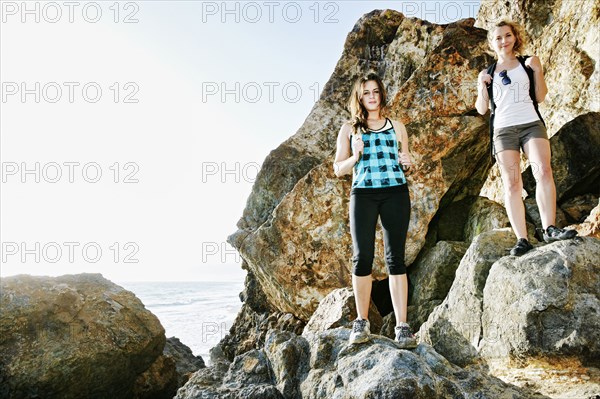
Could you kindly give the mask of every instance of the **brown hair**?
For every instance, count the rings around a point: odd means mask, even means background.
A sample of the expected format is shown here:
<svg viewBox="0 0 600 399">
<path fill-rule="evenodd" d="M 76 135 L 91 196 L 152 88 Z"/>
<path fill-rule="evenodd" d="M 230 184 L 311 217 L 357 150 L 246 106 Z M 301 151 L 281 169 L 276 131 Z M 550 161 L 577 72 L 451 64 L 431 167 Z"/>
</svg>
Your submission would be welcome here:
<svg viewBox="0 0 600 399">
<path fill-rule="evenodd" d="M 366 120 L 368 116 L 368 112 L 361 101 L 363 94 L 364 84 L 368 81 L 375 81 L 378 87 L 380 94 L 380 112 L 381 116 L 385 116 L 387 109 L 387 95 L 381 78 L 375 72 L 371 72 L 359 77 L 355 82 L 350 96 L 348 102 L 347 107 L 351 114 L 351 118 L 350 123 L 353 129 L 353 132 L 356 134 L 359 128 L 366 130 L 367 126 Z"/>
<path fill-rule="evenodd" d="M 512 32 L 515 37 L 515 42 L 513 48 L 513 52 L 521 56 L 525 48 L 527 43 L 526 36 L 523 29 L 520 24 L 509 20 L 501 20 L 492 26 L 492 27 L 488 32 L 488 42 L 492 48 L 491 44 L 494 39 L 494 32 L 496 28 L 505 26 L 509 26 Z"/>
</svg>

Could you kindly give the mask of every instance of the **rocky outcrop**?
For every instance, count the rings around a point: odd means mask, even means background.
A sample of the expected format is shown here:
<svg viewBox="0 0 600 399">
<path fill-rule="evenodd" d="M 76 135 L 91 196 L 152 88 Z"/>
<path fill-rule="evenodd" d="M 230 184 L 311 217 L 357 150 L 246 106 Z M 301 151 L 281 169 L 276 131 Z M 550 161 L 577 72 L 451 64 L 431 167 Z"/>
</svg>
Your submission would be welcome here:
<svg viewBox="0 0 600 399">
<path fill-rule="evenodd" d="M 218 359 L 224 358 L 230 363 L 237 356 L 253 349 L 263 348 L 266 334 L 269 329 L 277 329 L 301 334 L 306 323 L 296 318 L 292 314 L 279 312 L 270 307 L 260 286 L 251 271 L 247 273 L 244 291 L 240 294 L 243 304 L 228 334 L 220 341 L 218 350 L 219 354 Z"/>
<path fill-rule="evenodd" d="M 0 351 L 0 397 L 13 399 L 38 397 L 51 398 L 132 398 L 136 379 L 153 364 L 162 352 L 165 344 L 164 330 L 157 318 L 130 292 L 96 274 L 79 274 L 52 278 L 23 275 L 1 278 Z M 162 364 L 167 370 L 175 365 Z"/>
<path fill-rule="evenodd" d="M 367 343 L 359 345 L 348 345 L 349 329 L 341 327 L 317 333 L 304 333 L 301 337 L 289 332 L 269 330 L 263 350 L 253 350 L 239 356 L 231 364 L 221 363 L 221 368 L 205 369 L 195 374 L 185 387 L 179 390 L 176 399 L 223 398 L 257 398 L 322 399 L 334 397 L 363 398 L 369 397 L 430 399 L 454 397 L 503 398 L 541 398 L 545 397 L 528 390 L 510 385 L 475 369 L 465 370 L 449 362 L 427 345 L 421 345 L 413 351 L 401 350 L 392 339 L 377 337 Z"/>
<path fill-rule="evenodd" d="M 171 337 L 167 339 L 163 354 L 164 355 L 173 358 L 176 368 L 177 378 L 177 387 L 183 386 L 190 376 L 193 373 L 199 369 L 206 367 L 205 363 L 201 356 L 195 356 L 189 347 L 181 342 L 177 337 Z"/>
<path fill-rule="evenodd" d="M 423 245 L 428 226 L 438 210 L 450 204 L 457 197 L 477 194 L 484 180 L 489 163 L 486 140 L 487 134 L 485 119 L 471 115 L 472 105 L 466 99 L 468 79 L 475 79 L 479 68 L 491 59 L 485 52 L 485 32 L 472 27 L 472 19 L 443 26 L 406 18 L 394 11 L 373 11 L 361 19 L 348 37 L 344 53 L 321 98 L 298 133 L 281 146 L 277 151 L 296 143 L 297 159 L 303 159 L 315 166 L 292 184 L 290 174 L 286 174 L 287 192 L 280 182 L 271 187 L 267 174 L 273 179 L 280 177 L 282 168 L 293 170 L 293 177 L 298 172 L 285 156 L 277 158 L 271 153 L 262 169 L 265 179 L 257 179 L 239 230 L 229 238 L 229 242 L 238 249 L 260 285 L 271 307 L 307 322 L 321 300 L 333 289 L 350 285 L 350 238 L 348 232 L 348 179 L 335 179 L 331 166 L 337 131 L 349 114 L 341 110 L 354 79 L 369 67 L 379 70 L 386 85 L 399 85 L 390 103 L 391 116 L 406 121 L 416 168 L 408 178 L 413 202 L 407 246 L 406 263 L 412 263 Z M 381 57 L 366 64 L 361 62 L 360 55 L 374 46 L 379 48 Z M 381 257 L 377 256 L 374 272 L 375 278 L 384 278 L 386 271 Z M 265 215 L 262 219 L 248 217 L 248 208 Z M 318 115 L 324 124 L 315 129 L 313 121 Z M 390 62 L 403 66 L 399 68 L 386 68 Z M 323 118 L 326 113 L 335 114 L 335 118 Z M 309 158 L 320 160 L 316 166 Z M 310 139 L 304 137 L 310 127 Z M 259 208 L 251 205 L 260 200 Z M 382 254 L 382 246 L 376 250 Z"/>
<path fill-rule="evenodd" d="M 583 367 L 598 367 L 598 333 L 596 327 L 600 321 L 599 278 L 600 241 L 593 238 L 581 238 L 540 246 L 519 258 L 502 255 L 504 245 L 508 248 L 513 239 L 509 231 L 493 231 L 479 236 L 472 244 L 457 270 L 455 282 L 443 303 L 435 309 L 419 332 L 422 340 L 429 343 L 441 354 L 454 363 L 463 366 L 476 363 L 486 364 L 492 374 L 507 375 L 507 368 L 519 369 L 542 363 L 552 366 L 555 371 L 562 368 L 567 373 L 579 370 L 581 384 L 587 384 L 589 394 L 600 389 L 600 385 L 588 382 L 590 370 L 581 372 Z M 558 377 L 555 382 L 560 385 Z"/>
<path fill-rule="evenodd" d="M 190 348 L 185 345 L 176 337 L 167 338 L 163 352 L 148 369 L 141 375 L 137 379 L 135 384 L 133 397 L 136 399 L 171 399 L 176 393 L 177 389 L 185 384 L 193 373 L 202 368 L 206 367 L 201 356 L 194 356 Z"/>
<path fill-rule="evenodd" d="M 460 366 L 465 366 L 475 362 L 477 357 L 476 349 L 480 341 L 481 321 L 483 289 L 492 264 L 507 254 L 508 250 L 514 243 L 514 236 L 509 229 L 491 231 L 480 234 L 473 242 L 462 259 L 456 271 L 454 282 L 443 302 L 432 312 L 427 321 L 421 327 L 419 333 L 422 340 L 430 344 L 451 362 Z"/>
<path fill-rule="evenodd" d="M 483 357 L 490 360 L 487 364 L 498 363 L 526 362 L 528 358 L 540 357 L 545 358 L 554 357 L 564 359 L 576 356 L 582 363 L 596 366 L 600 365 L 600 331 L 597 327 L 600 323 L 600 281 L 597 277 L 600 273 L 600 241 L 588 237 L 545 245 L 526 255 L 517 259 L 505 257 L 496 262 L 491 269 L 483 291 L 482 306 L 482 336 L 495 338 L 482 340 L 479 351 Z"/>
</svg>

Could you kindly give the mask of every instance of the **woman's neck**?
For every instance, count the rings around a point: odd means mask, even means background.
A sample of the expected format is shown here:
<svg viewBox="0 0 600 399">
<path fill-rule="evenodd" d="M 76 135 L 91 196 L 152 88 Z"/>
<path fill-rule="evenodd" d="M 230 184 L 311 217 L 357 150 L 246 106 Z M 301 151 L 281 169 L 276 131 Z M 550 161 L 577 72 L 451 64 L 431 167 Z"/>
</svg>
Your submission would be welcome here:
<svg viewBox="0 0 600 399">
<path fill-rule="evenodd" d="M 378 120 L 382 119 L 379 110 L 375 111 L 369 111 L 368 114 L 367 120 Z"/>
<path fill-rule="evenodd" d="M 513 61 L 517 59 L 515 54 L 514 53 L 510 53 L 512 54 L 500 55 L 498 57 L 499 63 L 503 64 L 506 63 Z"/>
</svg>

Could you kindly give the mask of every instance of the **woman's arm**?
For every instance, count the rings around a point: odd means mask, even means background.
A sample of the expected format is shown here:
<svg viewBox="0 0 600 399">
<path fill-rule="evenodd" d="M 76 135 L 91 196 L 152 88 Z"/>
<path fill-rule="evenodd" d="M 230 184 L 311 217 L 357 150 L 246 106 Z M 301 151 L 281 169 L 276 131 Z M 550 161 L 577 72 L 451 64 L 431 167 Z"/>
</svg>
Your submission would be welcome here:
<svg viewBox="0 0 600 399">
<path fill-rule="evenodd" d="M 484 115 L 487 111 L 489 107 L 489 97 L 487 89 L 487 84 L 490 84 L 492 80 L 492 76 L 487 73 L 487 70 L 482 70 L 478 76 L 477 89 L 478 94 L 475 106 L 479 114 Z"/>
<path fill-rule="evenodd" d="M 340 128 L 337 139 L 337 146 L 335 160 L 333 166 L 334 170 L 334 174 L 338 177 L 351 173 L 353 167 L 356 163 L 358 161 L 356 155 L 351 154 L 350 135 L 352 127 L 346 123 Z"/>
<path fill-rule="evenodd" d="M 407 170 L 412 166 L 412 162 L 410 157 L 408 139 L 407 131 L 403 123 L 395 120 L 391 120 L 393 126 L 396 133 L 396 137 L 398 142 L 399 158 L 400 163 L 404 166 L 405 170 Z"/>
<path fill-rule="evenodd" d="M 537 56 L 533 56 L 525 59 L 525 65 L 532 69 L 534 73 L 535 94 L 537 103 L 543 102 L 548 91 L 544 76 L 543 69 L 540 61 Z"/>
</svg>

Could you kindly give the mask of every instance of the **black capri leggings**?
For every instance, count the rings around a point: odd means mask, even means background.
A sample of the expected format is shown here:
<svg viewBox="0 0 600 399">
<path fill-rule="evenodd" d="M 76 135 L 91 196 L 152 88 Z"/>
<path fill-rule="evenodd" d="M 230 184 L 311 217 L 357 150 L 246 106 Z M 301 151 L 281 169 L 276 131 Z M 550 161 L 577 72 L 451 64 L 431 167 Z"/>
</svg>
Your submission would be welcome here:
<svg viewBox="0 0 600 399">
<path fill-rule="evenodd" d="M 407 273 L 404 261 L 406 239 L 410 217 L 410 199 L 407 184 L 402 185 L 384 188 L 366 189 L 353 189 L 350 198 L 350 225 L 353 244 L 353 274 L 357 276 L 366 276 L 371 274 L 374 256 L 376 224 L 379 215 L 383 229 L 386 266 L 390 275 L 399 275 Z"/>
</svg>

